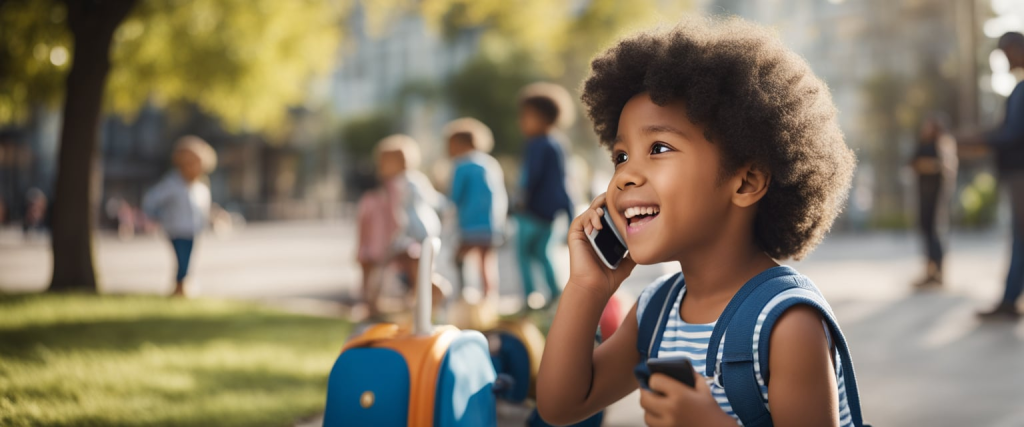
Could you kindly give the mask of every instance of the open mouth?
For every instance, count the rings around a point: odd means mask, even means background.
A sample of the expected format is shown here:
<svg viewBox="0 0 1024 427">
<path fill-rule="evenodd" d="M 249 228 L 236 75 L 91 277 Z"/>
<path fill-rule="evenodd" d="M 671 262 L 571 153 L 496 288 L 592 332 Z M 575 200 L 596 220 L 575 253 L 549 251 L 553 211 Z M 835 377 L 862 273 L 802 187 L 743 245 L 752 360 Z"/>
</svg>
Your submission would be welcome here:
<svg viewBox="0 0 1024 427">
<path fill-rule="evenodd" d="M 639 206 L 637 207 L 630 207 L 625 210 L 624 214 L 629 228 L 633 228 L 641 226 L 653 220 L 659 215 L 660 211 L 659 206 Z"/>
</svg>

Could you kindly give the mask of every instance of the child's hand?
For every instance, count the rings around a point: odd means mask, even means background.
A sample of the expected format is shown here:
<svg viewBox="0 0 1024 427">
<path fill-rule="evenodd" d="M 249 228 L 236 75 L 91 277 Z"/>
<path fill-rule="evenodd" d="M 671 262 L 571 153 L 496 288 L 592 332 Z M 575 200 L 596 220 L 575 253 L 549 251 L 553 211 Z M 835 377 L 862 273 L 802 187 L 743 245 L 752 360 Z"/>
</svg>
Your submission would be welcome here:
<svg viewBox="0 0 1024 427">
<path fill-rule="evenodd" d="M 577 217 L 569 227 L 568 236 L 568 244 L 570 256 L 570 276 L 568 286 L 575 286 L 584 287 L 604 297 L 611 297 L 625 278 L 629 276 L 636 264 L 629 256 L 622 260 L 617 269 L 613 270 L 606 267 L 600 260 L 594 250 L 587 236 L 594 229 L 602 229 L 600 218 L 603 213 L 602 207 L 605 203 L 605 195 L 603 194 L 594 199 L 589 209 Z"/>
<path fill-rule="evenodd" d="M 640 403 L 645 412 L 645 422 L 648 426 L 657 427 L 664 426 L 668 427 L 691 426 L 736 426 L 737 422 L 722 410 L 712 395 L 704 377 L 694 371 L 695 388 L 690 387 L 664 374 L 653 374 L 649 380 L 650 390 L 642 389 Z"/>
</svg>

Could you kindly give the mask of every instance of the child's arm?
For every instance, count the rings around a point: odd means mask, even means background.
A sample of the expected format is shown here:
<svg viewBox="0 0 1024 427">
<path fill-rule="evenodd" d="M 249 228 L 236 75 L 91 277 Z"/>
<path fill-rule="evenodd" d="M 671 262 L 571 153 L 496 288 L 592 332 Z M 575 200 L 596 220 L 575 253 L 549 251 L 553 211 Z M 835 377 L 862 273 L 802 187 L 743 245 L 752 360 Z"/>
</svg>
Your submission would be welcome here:
<svg viewBox="0 0 1024 427">
<path fill-rule="evenodd" d="M 450 198 L 456 208 L 462 205 L 465 191 L 466 172 L 464 167 L 456 167 L 453 176 L 450 191 Z"/>
<path fill-rule="evenodd" d="M 839 426 L 839 409 L 836 374 L 833 367 L 832 352 L 825 334 L 821 315 L 812 308 L 804 306 L 797 306 L 788 310 L 780 317 L 771 333 L 769 357 L 769 368 L 771 373 L 769 385 L 769 404 L 774 425 L 782 427 L 801 426 Z"/>
<path fill-rule="evenodd" d="M 537 395 L 537 406 L 542 418 L 551 423 L 566 424 L 582 420 L 628 394 L 638 386 L 633 376 L 633 368 L 640 358 L 636 348 L 637 321 L 635 305 L 617 332 L 607 341 L 594 350 L 594 338 L 602 311 L 614 292 L 636 265 L 631 259 L 624 259 L 617 270 L 609 270 L 598 261 L 586 236 L 589 229 L 600 228 L 600 214 L 596 209 L 604 204 L 603 194 L 597 198 L 591 208 L 575 219 L 570 226 L 568 241 L 570 252 L 570 278 L 562 295 L 554 321 L 548 335 L 538 378 Z"/>
<path fill-rule="evenodd" d="M 170 194 L 170 186 L 168 185 L 166 180 L 161 180 L 144 194 L 141 205 L 141 209 L 146 216 L 152 219 L 159 219 L 159 212 Z"/>
</svg>

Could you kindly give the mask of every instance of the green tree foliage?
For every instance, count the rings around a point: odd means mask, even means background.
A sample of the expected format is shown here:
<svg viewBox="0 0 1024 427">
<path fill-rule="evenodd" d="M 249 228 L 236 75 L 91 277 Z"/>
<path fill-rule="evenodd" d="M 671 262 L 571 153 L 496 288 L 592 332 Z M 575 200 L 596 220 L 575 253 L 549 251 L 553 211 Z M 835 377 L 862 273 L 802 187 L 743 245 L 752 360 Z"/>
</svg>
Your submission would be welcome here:
<svg viewBox="0 0 1024 427">
<path fill-rule="evenodd" d="M 342 126 L 341 139 L 349 155 L 369 162 L 377 142 L 398 130 L 398 125 L 393 115 L 386 112 L 375 112 L 370 114 L 352 118 Z"/>
<path fill-rule="evenodd" d="M 109 79 L 106 105 L 114 112 L 131 113 L 149 98 L 159 103 L 177 100 L 192 101 L 205 111 L 222 119 L 229 129 L 257 131 L 278 128 L 286 117 L 285 106 L 300 104 L 309 90 L 307 83 L 311 77 L 327 73 L 332 68 L 342 33 L 340 23 L 347 7 L 338 2 L 315 0 L 284 1 L 270 0 L 147 0 L 140 3 L 132 15 L 117 30 L 111 52 L 113 66 Z"/>
<path fill-rule="evenodd" d="M 472 116 L 491 127 L 495 139 L 494 154 L 515 154 L 520 152 L 523 138 L 517 126 L 518 105 L 515 101 L 519 91 L 523 86 L 537 79 L 539 74 L 529 69 L 529 61 L 516 59 L 500 61 L 481 55 L 467 65 L 450 79 L 447 90 L 451 103 L 459 116 Z"/>
<path fill-rule="evenodd" d="M 287 115 L 286 106 L 302 103 L 308 91 L 307 83 L 311 77 L 327 73 L 333 64 L 342 35 L 340 24 L 348 9 L 347 2 L 310 0 L 285 1 L 267 0 L 147 0 L 139 2 L 130 15 L 117 29 L 110 47 L 111 65 L 104 102 L 106 110 L 130 116 L 150 99 L 159 105 L 177 101 L 193 102 L 206 112 L 221 118 L 229 129 L 256 131 L 279 129 Z M 0 124 L 24 119 L 27 107 L 40 102 L 55 106 L 62 94 L 64 80 L 73 56 L 72 41 L 67 27 L 65 3 L 52 0 L 12 0 L 3 3 L 0 20 Z"/>
<path fill-rule="evenodd" d="M 255 131 L 278 128 L 286 117 L 286 106 L 303 102 L 310 77 L 329 72 L 344 34 L 342 23 L 356 0 L 319 1 L 315 0 L 142 0 L 116 31 L 110 50 L 111 64 L 104 104 L 106 110 L 130 116 L 147 100 L 162 105 L 177 101 L 191 102 L 224 121 L 229 129 Z M 690 5 L 686 2 L 592 0 L 581 5 L 566 1 L 531 0 L 518 2 L 494 0 L 377 0 L 362 2 L 372 32 L 385 32 L 388 25 L 403 14 L 418 13 L 437 31 L 474 27 L 487 28 L 481 48 L 492 62 L 527 61 L 537 72 L 537 76 L 565 81 L 572 87 L 586 72 L 588 59 L 623 33 L 659 22 L 670 22 Z M 55 108 L 63 93 L 63 82 L 74 55 L 64 3 L 56 0 L 8 0 L 0 3 L 0 125 L 24 119 L 31 105 L 44 104 Z"/>
<path fill-rule="evenodd" d="M 0 124 L 24 121 L 35 104 L 56 108 L 63 93 L 63 82 L 70 65 L 71 36 L 66 24 L 66 8 L 52 1 L 39 0 L 35 1 L 12 1 L 0 2 Z"/>
</svg>

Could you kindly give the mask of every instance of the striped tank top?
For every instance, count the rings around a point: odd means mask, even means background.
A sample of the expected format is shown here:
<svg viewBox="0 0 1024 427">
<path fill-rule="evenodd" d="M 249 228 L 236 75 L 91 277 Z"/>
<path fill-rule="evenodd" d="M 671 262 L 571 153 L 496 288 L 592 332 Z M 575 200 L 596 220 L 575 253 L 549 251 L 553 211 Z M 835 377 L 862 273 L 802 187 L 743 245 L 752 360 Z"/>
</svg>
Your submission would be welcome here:
<svg viewBox="0 0 1024 427">
<path fill-rule="evenodd" d="M 679 312 L 686 290 L 685 285 L 672 306 L 667 324 L 662 332 L 662 338 L 657 356 L 661 358 L 674 357 L 686 357 L 690 359 L 693 366 L 698 373 L 705 376 L 708 345 L 716 322 L 705 324 L 693 324 L 683 321 Z M 804 291 L 795 289 L 782 292 L 771 300 L 761 312 L 752 337 L 755 373 L 765 407 L 768 408 L 768 388 L 764 381 L 758 361 L 758 340 L 763 323 L 771 309 L 783 301 Z M 738 421 L 738 425 L 742 425 L 738 417 L 733 411 L 720 380 L 721 372 L 720 362 L 723 356 L 725 333 L 718 348 L 718 364 L 714 371 L 714 377 L 705 378 L 713 396 L 723 411 Z M 837 378 L 841 427 L 854 427 L 846 396 L 845 384 L 838 352 L 833 352 L 837 369 Z M 644 289 L 638 302 L 637 315 L 638 323 L 642 317 L 643 312 L 655 291 L 662 285 L 672 285 L 667 280 L 673 275 L 668 275 L 658 279 Z M 827 325 L 822 321 L 827 336 L 829 334 Z"/>
</svg>

